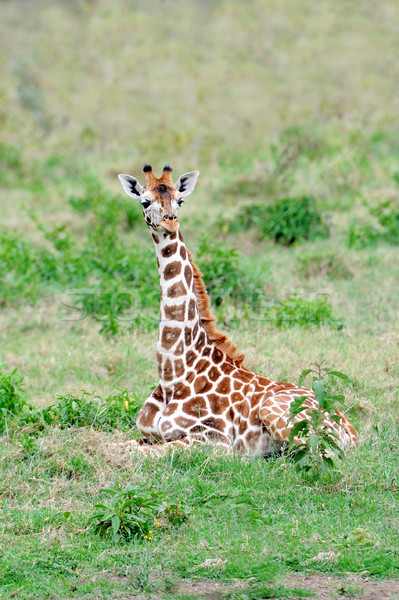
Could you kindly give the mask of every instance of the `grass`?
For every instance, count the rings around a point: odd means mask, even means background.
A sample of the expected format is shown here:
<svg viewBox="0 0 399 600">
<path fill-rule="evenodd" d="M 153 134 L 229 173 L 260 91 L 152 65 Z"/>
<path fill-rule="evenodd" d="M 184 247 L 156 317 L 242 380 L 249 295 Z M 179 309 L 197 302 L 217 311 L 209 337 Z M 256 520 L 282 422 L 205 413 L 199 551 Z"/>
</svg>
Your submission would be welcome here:
<svg viewBox="0 0 399 600">
<path fill-rule="evenodd" d="M 192 2 L 166 7 L 156 0 L 151 7 L 119 0 L 111 6 L 104 2 L 50 3 L 40 0 L 33 9 L 21 2 L 5 3 L 0 30 L 5 59 L 0 64 L 1 121 L 0 164 L 1 219 L 0 228 L 0 377 L 1 428 L 0 598 L 69 600 L 73 598 L 204 598 L 211 588 L 214 598 L 297 597 L 311 593 L 304 582 L 297 591 L 287 582 L 290 573 L 344 576 L 349 572 L 377 579 L 398 578 L 398 337 L 397 332 L 399 149 L 395 111 L 386 112 L 396 94 L 395 62 L 390 59 L 396 39 L 396 6 L 389 0 L 356 8 L 327 0 L 319 5 L 256 0 L 249 6 L 235 2 Z M 116 174 L 124 171 L 139 176 L 143 161 L 150 161 L 157 170 L 170 161 L 176 174 L 198 168 L 201 172 L 197 190 L 180 211 L 182 233 L 204 274 L 218 319 L 246 354 L 246 366 L 278 380 L 297 381 L 302 370 L 324 357 L 330 366 L 349 374 L 355 385 L 346 395 L 348 414 L 360 433 L 360 445 L 334 472 L 331 481 L 314 482 L 300 474 L 286 456 L 268 461 L 228 457 L 205 447 L 156 459 L 132 456 L 121 443 L 137 435 L 134 413 L 157 382 L 155 357 L 159 295 L 157 267 L 150 239 L 137 207 L 119 189 Z M 186 517 L 179 522 L 154 512 L 153 533 L 114 540 L 95 529 L 96 504 L 108 504 L 106 489 L 129 485 L 180 507 Z M 280 220 L 277 244 L 267 234 L 272 213 Z M 239 226 L 240 216 L 254 215 L 249 229 Z M 286 200 L 299 201 L 300 217 Z M 364 136 L 368 125 L 385 113 Z M 193 582 L 206 587 L 196 593 Z"/>
</svg>

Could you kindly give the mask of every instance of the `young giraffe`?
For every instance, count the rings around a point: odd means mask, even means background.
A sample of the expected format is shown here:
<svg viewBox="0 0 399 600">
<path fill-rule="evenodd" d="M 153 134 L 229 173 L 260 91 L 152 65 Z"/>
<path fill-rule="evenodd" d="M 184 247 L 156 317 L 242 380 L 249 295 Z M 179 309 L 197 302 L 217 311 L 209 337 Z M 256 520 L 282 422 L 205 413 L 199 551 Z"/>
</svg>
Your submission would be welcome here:
<svg viewBox="0 0 399 600">
<path fill-rule="evenodd" d="M 142 205 L 144 218 L 152 233 L 159 269 L 161 292 L 160 322 L 157 355 L 160 383 L 146 400 L 137 417 L 137 427 L 154 449 L 166 449 L 171 445 L 214 440 L 218 444 L 238 452 L 259 455 L 269 455 L 273 446 L 281 447 L 287 443 L 292 424 L 287 424 L 290 403 L 299 396 L 307 396 L 305 404 L 309 409 L 318 406 L 313 391 L 283 382 L 277 382 L 252 372 L 243 366 L 244 355 L 238 353 L 236 345 L 225 335 L 216 330 L 214 317 L 209 307 L 209 299 L 199 271 L 181 236 L 177 215 L 184 198 L 194 191 L 199 172 L 184 173 L 173 185 L 170 167 L 165 165 L 161 179 L 156 178 L 150 165 L 144 165 L 146 183 L 143 188 L 135 177 L 127 175 L 118 175 L 124 190 Z M 346 449 L 357 444 L 357 433 L 343 414 L 341 425 L 330 419 L 326 412 L 325 423 L 338 434 L 340 447 Z M 305 418 L 305 411 L 297 415 L 297 420 Z"/>
</svg>

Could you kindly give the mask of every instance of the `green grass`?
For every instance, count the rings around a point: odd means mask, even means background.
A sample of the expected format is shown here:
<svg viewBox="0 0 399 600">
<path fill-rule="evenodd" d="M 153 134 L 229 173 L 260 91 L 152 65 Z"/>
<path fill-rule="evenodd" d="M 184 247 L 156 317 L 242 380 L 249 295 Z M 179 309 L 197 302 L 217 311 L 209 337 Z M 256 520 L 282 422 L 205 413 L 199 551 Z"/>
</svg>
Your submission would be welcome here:
<svg viewBox="0 0 399 600">
<path fill-rule="evenodd" d="M 397 470 L 398 452 L 395 443 L 397 431 L 386 431 L 382 441 L 376 431 L 357 453 L 352 453 L 331 485 L 307 485 L 285 458 L 269 461 L 228 458 L 209 449 L 193 449 L 154 461 L 129 455 L 121 458 L 117 469 L 109 461 L 109 441 L 115 439 L 103 434 L 94 435 L 88 430 L 62 431 L 50 428 L 33 449 L 26 451 L 17 437 L 2 446 L 2 492 L 5 502 L 1 520 L 3 546 L 1 582 L 4 597 L 20 587 L 19 597 L 91 597 L 95 594 L 156 590 L 168 596 L 163 579 L 166 573 L 171 586 L 183 578 L 221 580 L 254 578 L 252 583 L 268 583 L 292 570 L 341 574 L 367 571 L 370 576 L 398 576 L 398 533 L 394 526 L 397 507 L 394 477 Z M 128 542 L 121 539 L 117 542 L 96 533 L 89 520 L 97 503 L 107 501 L 100 488 L 114 486 L 117 481 L 121 486 L 129 483 L 143 490 L 163 491 L 171 501 L 184 501 L 188 518 L 179 527 L 162 520 L 153 529 L 152 540 L 145 539 L 144 533 Z M 364 471 L 364 463 L 370 468 L 367 476 Z"/>
<path fill-rule="evenodd" d="M 390 0 L 355 7 L 347 3 L 277 2 L 196 2 L 146 5 L 124 1 L 63 3 L 39 0 L 33 8 L 19 1 L 4 4 L 0 29 L 1 108 L 0 177 L 0 387 L 1 429 L 0 598 L 69 600 L 73 598 L 205 598 L 211 589 L 214 598 L 296 597 L 310 593 L 306 584 L 296 591 L 286 582 L 290 573 L 316 573 L 342 577 L 348 572 L 380 579 L 398 577 L 398 363 L 398 259 L 399 143 L 395 109 L 386 111 L 397 94 L 393 49 L 397 40 L 396 7 Z M 246 366 L 277 380 L 297 381 L 302 370 L 323 358 L 333 368 L 346 372 L 355 383 L 346 395 L 348 414 L 360 433 L 360 448 L 351 452 L 329 481 L 314 482 L 297 472 L 287 457 L 270 460 L 231 458 L 204 448 L 155 459 L 132 456 L 121 446 L 109 446 L 139 435 L 134 426 L 135 412 L 157 382 L 156 351 L 159 292 L 155 255 L 138 206 L 123 195 L 116 176 L 119 171 L 140 176 L 143 161 L 151 162 L 156 173 L 169 161 L 176 177 L 194 168 L 202 171 L 196 191 L 180 211 L 182 233 L 204 275 L 218 319 L 246 354 Z M 98 534 L 90 518 L 107 496 L 100 490 L 118 485 L 162 493 L 169 503 L 181 503 L 188 518 L 179 524 L 159 516 L 151 541 L 142 537 L 116 541 Z M 190 591 L 191 581 L 217 587 Z M 249 214 L 251 228 L 241 226 Z"/>
</svg>

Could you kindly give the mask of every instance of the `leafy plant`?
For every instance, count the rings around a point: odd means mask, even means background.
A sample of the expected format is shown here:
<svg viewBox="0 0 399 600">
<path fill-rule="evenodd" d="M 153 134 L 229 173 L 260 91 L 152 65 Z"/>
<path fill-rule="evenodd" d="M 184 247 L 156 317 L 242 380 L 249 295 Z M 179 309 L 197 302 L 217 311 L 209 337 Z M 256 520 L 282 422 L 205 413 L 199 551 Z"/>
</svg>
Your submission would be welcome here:
<svg viewBox="0 0 399 600">
<path fill-rule="evenodd" d="M 198 250 L 198 261 L 203 277 L 206 286 L 214 304 L 218 306 L 229 299 L 242 298 L 243 290 L 246 296 L 262 287 L 262 283 L 254 271 L 249 271 L 243 263 L 242 257 L 237 250 L 224 242 L 213 240 L 208 236 L 203 236 L 200 240 Z"/>
<path fill-rule="evenodd" d="M 325 296 L 319 296 L 314 300 L 307 300 L 296 295 L 293 295 L 268 308 L 265 315 L 266 318 L 279 327 L 290 327 L 295 325 L 299 325 L 305 327 L 327 325 L 332 328 L 339 330 L 343 328 L 343 320 L 334 316 L 331 304 Z"/>
<path fill-rule="evenodd" d="M 392 199 L 382 201 L 375 206 L 370 208 L 370 215 L 375 219 L 374 223 L 370 222 L 363 223 L 351 222 L 348 233 L 348 243 L 351 248 L 363 248 L 375 245 L 380 241 L 385 241 L 391 244 L 395 245 L 399 244 L 399 209 Z"/>
<path fill-rule="evenodd" d="M 158 279 L 153 254 L 135 245 L 127 245 L 122 241 L 116 222 L 103 223 L 98 214 L 94 223 L 88 225 L 86 235 L 79 239 L 65 225 L 49 228 L 37 222 L 39 228 L 47 242 L 46 247 L 25 242 L 22 235 L 6 232 L 0 233 L 0 305 L 24 301 L 35 302 L 43 293 L 43 289 L 73 289 L 67 293 L 73 297 L 65 303 L 65 310 L 70 309 L 64 318 L 79 319 L 91 314 L 101 322 L 101 332 L 109 334 L 117 334 L 121 326 L 140 326 L 146 330 L 157 326 L 156 314 L 159 303 Z M 128 308 L 132 314 L 126 315 Z"/>
<path fill-rule="evenodd" d="M 126 389 L 103 400 L 98 396 L 84 392 L 80 398 L 71 394 L 67 394 L 58 397 L 58 402 L 51 408 L 53 422 L 58 424 L 61 428 L 90 426 L 99 429 L 112 430 L 116 428 L 127 431 L 134 426 L 136 415 L 141 405 L 138 399 L 134 395 L 132 399 Z"/>
<path fill-rule="evenodd" d="M 356 223 L 350 223 L 348 234 L 348 244 L 350 248 L 355 248 L 359 249 L 376 245 L 380 238 L 380 232 L 375 226 L 370 223 Z"/>
<path fill-rule="evenodd" d="M 20 413 L 23 411 L 25 404 L 25 392 L 23 382 L 23 377 L 19 375 L 16 369 L 9 372 L 5 371 L 4 366 L 0 364 L 0 434 L 7 430 L 7 420 Z"/>
<path fill-rule="evenodd" d="M 351 386 L 352 382 L 348 376 L 340 372 L 324 367 L 322 362 L 313 367 L 303 371 L 297 386 L 302 387 L 304 380 L 312 373 L 312 380 L 311 387 L 318 403 L 318 408 L 310 408 L 306 406 L 307 395 L 301 396 L 291 403 L 288 423 L 294 423 L 290 431 L 289 438 L 290 449 L 294 457 L 294 462 L 297 468 L 306 472 L 310 472 L 318 478 L 327 474 L 334 468 L 336 462 L 344 457 L 344 453 L 338 444 L 339 436 L 325 419 L 327 415 L 330 420 L 339 425 L 343 417 L 335 411 L 337 402 L 344 404 L 344 395 L 332 393 L 332 383 L 338 378 Z M 301 414 L 306 415 L 298 419 Z"/>
<path fill-rule="evenodd" d="M 115 489 L 102 489 L 104 493 L 112 497 L 110 502 L 96 504 L 95 508 L 99 510 L 91 517 L 91 521 L 95 521 L 95 531 L 100 534 L 111 535 L 113 540 L 117 541 L 121 538 L 144 537 L 150 540 L 155 517 L 163 514 L 172 524 L 179 524 L 188 517 L 178 502 L 169 502 L 165 493 L 161 491 L 141 490 L 129 484 L 122 489 L 118 484 Z"/>
<path fill-rule="evenodd" d="M 279 200 L 268 206 L 264 204 L 255 204 L 242 210 L 238 215 L 237 224 L 241 229 L 247 229 L 253 226 L 258 226 L 262 237 L 268 237 L 281 244 L 289 245 L 307 240 L 329 237 L 329 230 L 327 225 L 316 208 L 314 198 L 307 196 L 296 198 L 289 197 Z"/>
</svg>

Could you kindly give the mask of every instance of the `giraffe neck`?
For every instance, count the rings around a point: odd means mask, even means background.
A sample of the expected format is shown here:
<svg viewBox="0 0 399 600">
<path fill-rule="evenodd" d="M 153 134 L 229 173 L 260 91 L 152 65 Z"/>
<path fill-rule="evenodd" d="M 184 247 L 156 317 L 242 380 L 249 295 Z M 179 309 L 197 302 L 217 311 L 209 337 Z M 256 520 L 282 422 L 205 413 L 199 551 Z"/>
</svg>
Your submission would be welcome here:
<svg viewBox="0 0 399 600">
<path fill-rule="evenodd" d="M 206 343 L 206 335 L 200 317 L 197 298 L 195 291 L 193 268 L 189 258 L 188 252 L 180 232 L 171 235 L 153 234 L 153 238 L 156 252 L 160 278 L 161 299 L 159 333 L 157 351 L 158 369 L 161 385 L 165 390 L 170 389 L 185 378 L 187 355 L 196 348 L 198 349 Z"/>
</svg>

